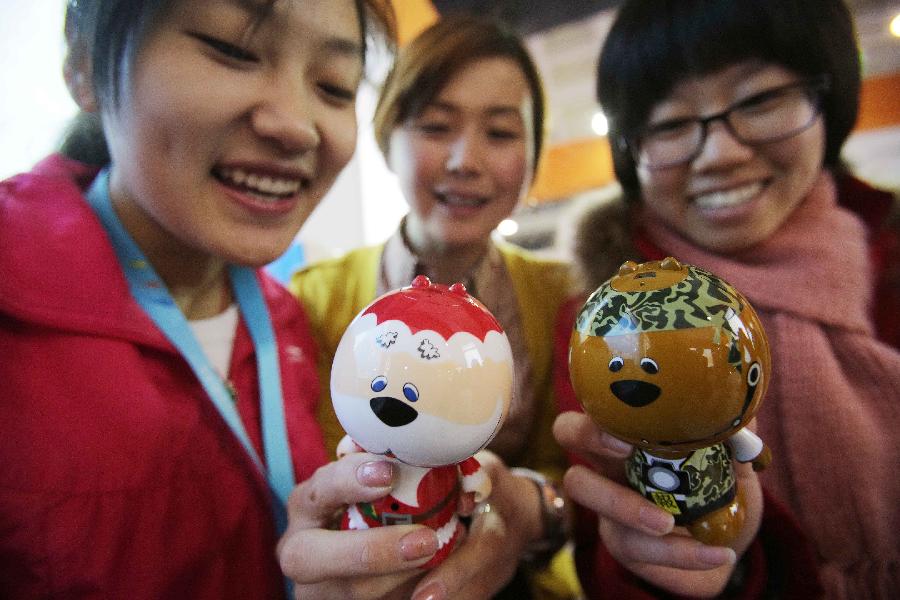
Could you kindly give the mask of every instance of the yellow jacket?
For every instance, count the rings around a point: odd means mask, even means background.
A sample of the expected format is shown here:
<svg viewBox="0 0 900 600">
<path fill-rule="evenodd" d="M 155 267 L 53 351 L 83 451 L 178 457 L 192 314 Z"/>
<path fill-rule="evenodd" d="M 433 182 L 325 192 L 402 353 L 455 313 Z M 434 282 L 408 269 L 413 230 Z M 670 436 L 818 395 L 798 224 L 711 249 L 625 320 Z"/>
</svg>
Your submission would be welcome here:
<svg viewBox="0 0 900 600">
<path fill-rule="evenodd" d="M 557 409 L 553 394 L 551 366 L 553 327 L 559 307 L 570 292 L 568 269 L 563 263 L 544 259 L 511 244 L 499 243 L 498 247 L 512 280 L 532 369 L 533 382 L 540 388 L 535 391 L 535 398 L 542 403 L 538 410 L 523 464 L 519 465 L 539 470 L 555 480 L 559 479 L 565 466 L 564 455 L 553 438 L 551 430 Z M 323 261 L 304 268 L 293 276 L 287 287 L 300 300 L 310 319 L 311 329 L 319 347 L 319 370 L 321 390 L 318 413 L 328 451 L 334 456 L 335 449 L 344 433 L 334 413 L 329 392 L 330 371 L 336 349 L 346 328 L 355 316 L 375 298 L 377 281 L 384 244 L 354 250 L 340 258 Z"/>
</svg>

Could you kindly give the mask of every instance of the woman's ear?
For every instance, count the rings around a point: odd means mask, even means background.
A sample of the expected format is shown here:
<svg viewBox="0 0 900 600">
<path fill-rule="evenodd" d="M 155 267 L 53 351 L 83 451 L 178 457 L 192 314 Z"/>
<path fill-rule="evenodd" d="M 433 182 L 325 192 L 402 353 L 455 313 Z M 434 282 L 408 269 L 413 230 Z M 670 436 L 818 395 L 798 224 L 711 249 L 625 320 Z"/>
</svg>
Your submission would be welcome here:
<svg viewBox="0 0 900 600">
<path fill-rule="evenodd" d="M 88 54 L 83 48 L 70 48 L 63 65 L 63 73 L 65 82 L 71 96 L 82 111 L 91 113 L 99 111 L 99 105 L 93 87 L 92 71 Z"/>
</svg>

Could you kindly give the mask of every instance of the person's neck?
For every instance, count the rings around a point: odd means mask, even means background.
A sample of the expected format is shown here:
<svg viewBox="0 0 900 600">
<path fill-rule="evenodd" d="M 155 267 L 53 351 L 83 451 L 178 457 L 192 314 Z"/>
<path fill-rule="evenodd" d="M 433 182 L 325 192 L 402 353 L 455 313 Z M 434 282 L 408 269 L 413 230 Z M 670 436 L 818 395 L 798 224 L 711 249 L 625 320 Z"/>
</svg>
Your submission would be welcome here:
<svg viewBox="0 0 900 600">
<path fill-rule="evenodd" d="M 458 282 L 471 284 L 470 278 L 487 252 L 487 243 L 460 247 L 456 246 L 431 247 L 423 250 L 414 250 L 419 263 L 425 270 L 425 275 L 434 282 L 450 285 Z"/>
<path fill-rule="evenodd" d="M 173 299 L 188 320 L 196 320 L 209 318 L 221 313 L 234 301 L 225 262 L 208 256 L 203 259 L 193 259 L 189 264 L 180 256 L 166 255 L 147 256 L 157 273 L 164 281 Z"/>
<path fill-rule="evenodd" d="M 434 282 L 450 285 L 457 282 L 466 283 L 488 251 L 489 239 L 479 243 L 458 246 L 454 246 L 431 241 L 427 242 L 410 238 L 407 234 L 406 241 L 407 245 L 416 257 L 426 276 Z"/>
<path fill-rule="evenodd" d="M 114 202 L 114 207 L 122 223 L 166 286 L 176 304 L 188 320 L 198 320 L 212 317 L 224 311 L 233 301 L 225 260 L 201 251 L 183 243 L 134 205 Z"/>
</svg>

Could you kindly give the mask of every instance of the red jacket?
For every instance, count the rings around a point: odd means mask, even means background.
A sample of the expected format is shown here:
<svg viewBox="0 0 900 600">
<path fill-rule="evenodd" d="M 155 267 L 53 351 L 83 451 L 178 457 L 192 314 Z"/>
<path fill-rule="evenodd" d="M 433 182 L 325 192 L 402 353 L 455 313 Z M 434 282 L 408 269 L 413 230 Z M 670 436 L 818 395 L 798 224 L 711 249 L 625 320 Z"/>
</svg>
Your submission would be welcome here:
<svg viewBox="0 0 900 600">
<path fill-rule="evenodd" d="M 267 485 L 184 361 L 133 300 L 104 230 L 81 195 L 96 171 L 55 155 L 31 172 L 0 183 L 0 463 L 0 587 L 3 597 L 130 598 L 271 598 L 283 595 L 283 583 L 274 554 L 276 539 Z M 299 305 L 282 287 L 260 275 L 278 341 L 288 431 L 298 482 L 327 460 L 313 410 L 318 392 L 313 343 Z M 248 434 L 262 456 L 254 350 L 243 321 L 236 332 L 230 375 Z"/>
</svg>

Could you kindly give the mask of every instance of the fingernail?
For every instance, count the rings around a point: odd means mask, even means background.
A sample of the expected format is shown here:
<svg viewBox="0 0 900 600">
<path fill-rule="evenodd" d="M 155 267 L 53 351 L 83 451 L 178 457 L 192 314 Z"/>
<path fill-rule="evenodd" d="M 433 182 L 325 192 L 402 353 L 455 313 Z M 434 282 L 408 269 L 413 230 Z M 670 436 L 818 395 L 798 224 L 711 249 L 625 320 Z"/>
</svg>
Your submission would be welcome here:
<svg viewBox="0 0 900 600">
<path fill-rule="evenodd" d="M 438 582 L 432 582 L 419 590 L 416 591 L 411 600 L 444 600 L 447 596 L 443 585 Z"/>
<path fill-rule="evenodd" d="M 436 535 L 434 531 L 428 528 L 423 528 L 405 535 L 400 541 L 400 553 L 404 560 L 411 561 L 431 556 L 438 550 L 438 543 Z"/>
<path fill-rule="evenodd" d="M 642 507 L 640 513 L 640 520 L 643 525 L 653 533 L 664 534 L 669 533 L 674 525 L 674 520 L 672 515 L 654 507 Z"/>
<path fill-rule="evenodd" d="M 364 463 L 357 468 L 357 479 L 359 483 L 371 487 L 385 487 L 391 485 L 392 479 L 393 466 L 390 462 L 384 461 L 373 461 Z"/>
<path fill-rule="evenodd" d="M 727 547 L 709 546 L 703 545 L 698 548 L 697 553 L 697 559 L 701 562 L 711 566 L 718 566 L 728 564 L 734 564 L 736 560 L 736 555 L 733 549 Z"/>
<path fill-rule="evenodd" d="M 626 442 L 612 436 L 606 436 L 605 444 L 607 448 L 614 452 L 623 456 L 629 456 L 632 450 L 632 446 Z"/>
</svg>

